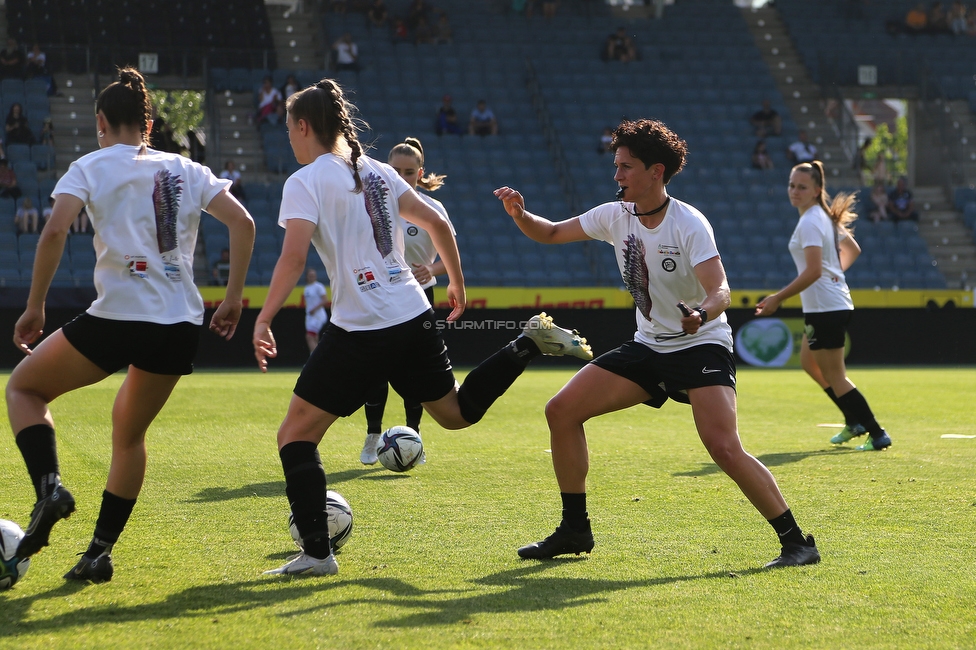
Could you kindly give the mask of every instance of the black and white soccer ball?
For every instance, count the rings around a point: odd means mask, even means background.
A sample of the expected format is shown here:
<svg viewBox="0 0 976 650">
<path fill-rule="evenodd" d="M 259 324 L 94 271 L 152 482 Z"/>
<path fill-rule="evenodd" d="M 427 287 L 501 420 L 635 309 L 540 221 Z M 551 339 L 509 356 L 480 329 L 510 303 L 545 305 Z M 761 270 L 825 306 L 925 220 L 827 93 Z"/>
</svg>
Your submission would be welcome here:
<svg viewBox="0 0 976 650">
<path fill-rule="evenodd" d="M 405 472 L 420 464 L 425 462 L 424 446 L 419 433 L 410 427 L 404 426 L 394 426 L 383 433 L 377 448 L 377 455 L 381 464 L 388 469 L 395 472 Z"/>
<path fill-rule="evenodd" d="M 327 516 L 331 547 L 335 551 L 344 545 L 351 536 L 353 525 L 353 515 L 351 507 L 344 497 L 337 492 L 330 490 L 327 493 Z M 299 532 L 295 524 L 293 515 L 289 514 L 289 526 L 291 534 L 296 544 L 301 548 L 302 542 Z"/>
<path fill-rule="evenodd" d="M 0 520 L 0 570 L 0 590 L 10 589 L 17 581 L 25 575 L 30 565 L 30 559 L 16 560 L 15 555 L 19 544 L 24 535 L 23 530 L 14 522 L 7 520 Z"/>
</svg>

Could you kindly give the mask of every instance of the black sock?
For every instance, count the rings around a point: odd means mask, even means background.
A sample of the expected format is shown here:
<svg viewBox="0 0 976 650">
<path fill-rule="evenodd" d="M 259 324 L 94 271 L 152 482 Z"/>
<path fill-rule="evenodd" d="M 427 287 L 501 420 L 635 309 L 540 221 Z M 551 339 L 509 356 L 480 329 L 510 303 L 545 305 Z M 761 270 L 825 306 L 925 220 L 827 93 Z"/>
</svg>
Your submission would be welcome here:
<svg viewBox="0 0 976 650">
<path fill-rule="evenodd" d="M 588 514 L 586 508 L 586 493 L 568 493 L 560 492 L 562 503 L 562 522 L 574 529 L 584 529 L 588 523 Z"/>
<path fill-rule="evenodd" d="M 838 403 L 845 413 L 850 413 L 855 420 L 867 429 L 872 438 L 882 435 L 883 430 L 875 418 L 867 402 L 859 390 L 855 388 L 842 396 L 838 397 Z"/>
<path fill-rule="evenodd" d="M 521 335 L 509 344 L 512 352 L 520 359 L 522 359 L 527 363 L 542 354 L 537 344 L 531 338 Z"/>
<path fill-rule="evenodd" d="M 828 386 L 824 391 L 831 400 L 841 411 L 845 418 L 845 423 L 847 426 L 852 428 L 858 424 L 859 424 L 856 420 L 852 422 L 852 418 L 846 413 L 839 403 L 835 393 L 832 388 Z"/>
<path fill-rule="evenodd" d="M 279 452 L 285 477 L 287 495 L 296 526 L 299 531 L 305 553 L 314 558 L 321 559 L 328 557 L 331 552 L 326 509 L 326 476 L 315 444 L 307 441 L 297 441 L 285 445 Z"/>
<path fill-rule="evenodd" d="M 461 415 L 467 422 L 473 424 L 480 421 L 490 407 L 514 382 L 524 371 L 529 360 L 539 355 L 538 348 L 530 339 L 520 337 L 485 360 L 468 374 L 458 390 L 458 399 Z M 519 357 L 518 345 L 523 339 L 535 350 L 534 354 L 529 352 Z"/>
<path fill-rule="evenodd" d="M 790 509 L 787 509 L 784 513 L 777 517 L 768 521 L 776 532 L 780 540 L 781 545 L 788 543 L 806 544 L 806 541 L 800 528 L 795 521 Z"/>
<path fill-rule="evenodd" d="M 404 400 L 404 405 L 406 425 L 419 433 L 420 429 L 420 424 L 424 410 L 422 404 L 419 402 Z"/>
<path fill-rule="evenodd" d="M 103 490 L 102 501 L 99 516 L 96 523 L 93 539 L 83 557 L 89 559 L 95 559 L 104 552 L 111 553 L 112 548 L 121 534 L 133 510 L 137 499 L 125 499 Z"/>
<path fill-rule="evenodd" d="M 367 424 L 367 433 L 382 433 L 382 422 L 386 404 L 388 397 L 388 383 L 384 381 L 381 383 L 377 383 L 369 392 L 364 408 Z"/>
<path fill-rule="evenodd" d="M 53 428 L 45 423 L 26 427 L 16 435 L 15 441 L 23 457 L 35 490 L 37 501 L 46 498 L 52 489 L 60 484 L 59 466 L 56 448 L 55 432 Z"/>
</svg>

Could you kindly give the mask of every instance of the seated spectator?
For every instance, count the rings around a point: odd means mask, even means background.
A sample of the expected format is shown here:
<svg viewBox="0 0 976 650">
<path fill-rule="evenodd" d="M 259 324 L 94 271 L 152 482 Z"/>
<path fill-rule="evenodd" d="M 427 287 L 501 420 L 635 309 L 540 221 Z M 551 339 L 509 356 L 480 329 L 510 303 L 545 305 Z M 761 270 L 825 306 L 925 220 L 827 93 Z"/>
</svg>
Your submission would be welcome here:
<svg viewBox="0 0 976 650">
<path fill-rule="evenodd" d="M 336 71 L 349 70 L 358 72 L 360 68 L 358 57 L 358 45 L 353 41 L 352 34 L 347 32 L 333 44 L 333 54 L 335 63 L 334 67 Z"/>
<path fill-rule="evenodd" d="M 435 125 L 435 131 L 438 136 L 445 134 L 443 133 L 462 135 L 463 132 L 458 120 L 457 112 L 452 105 L 452 99 L 450 95 L 445 95 L 442 101 L 442 105 L 438 110 Z"/>
<path fill-rule="evenodd" d="M 934 34 L 943 33 L 950 33 L 947 13 L 942 2 L 938 0 L 931 3 L 927 18 L 927 31 Z"/>
<path fill-rule="evenodd" d="M 76 234 L 87 233 L 89 229 L 89 217 L 85 207 L 82 207 L 81 211 L 79 212 L 70 228 L 71 232 Z"/>
<path fill-rule="evenodd" d="M 406 23 L 403 19 L 398 18 L 394 21 L 391 33 L 391 38 L 393 43 L 407 42 L 409 38 L 409 32 Z"/>
<path fill-rule="evenodd" d="M 7 78 L 24 78 L 26 58 L 23 52 L 18 45 L 16 40 L 8 37 L 6 49 L 0 50 L 0 79 Z"/>
<path fill-rule="evenodd" d="M 290 95 L 301 89 L 297 80 L 294 74 L 289 74 L 286 79 L 285 82 L 280 90 L 283 100 L 287 100 Z"/>
<path fill-rule="evenodd" d="M 874 184 L 870 197 L 872 205 L 869 215 L 870 219 L 875 223 L 888 219 L 887 208 L 889 200 L 887 191 L 883 181 L 877 180 Z"/>
<path fill-rule="evenodd" d="M 627 33 L 625 27 L 620 27 L 615 33 L 608 36 L 605 46 L 602 59 L 609 61 L 614 61 L 629 62 L 637 59 L 637 52 L 636 47 L 633 41 Z"/>
<path fill-rule="evenodd" d="M 262 85 L 258 92 L 258 105 L 254 123 L 259 126 L 266 121 L 273 125 L 278 124 L 284 112 L 284 105 L 282 96 L 280 91 L 272 85 L 272 76 L 265 76 L 262 81 Z"/>
<path fill-rule="evenodd" d="M 916 210 L 912 193 L 907 187 L 907 177 L 901 176 L 898 180 L 895 188 L 889 193 L 887 211 L 892 221 L 919 220 L 919 216 Z"/>
<path fill-rule="evenodd" d="M 965 34 L 967 27 L 967 6 L 960 0 L 955 0 L 950 8 L 948 16 L 949 25 L 950 29 L 954 35 L 960 35 Z"/>
<path fill-rule="evenodd" d="M 798 134 L 798 140 L 789 146 L 786 154 L 793 165 L 799 164 L 805 162 L 811 162 L 818 159 L 816 146 L 809 142 L 807 134 L 805 130 L 800 130 Z"/>
<path fill-rule="evenodd" d="M 40 144 L 43 144 L 55 147 L 53 122 L 51 117 L 47 115 L 44 119 L 40 136 Z"/>
<path fill-rule="evenodd" d="M 755 129 L 756 137 L 763 138 L 771 135 L 776 136 L 780 136 L 782 131 L 782 119 L 776 110 L 772 108 L 770 99 L 764 99 L 762 102 L 762 108 L 754 113 L 750 119 L 750 123 Z"/>
<path fill-rule="evenodd" d="M 220 254 L 220 258 L 214 262 L 212 269 L 212 275 L 211 284 L 218 286 L 226 286 L 228 280 L 230 267 L 230 253 L 228 248 L 223 248 Z"/>
<path fill-rule="evenodd" d="M 773 169 L 774 165 L 772 160 L 769 154 L 764 140 L 759 140 L 756 144 L 752 153 L 752 160 L 751 158 L 752 167 L 761 170 L 768 170 Z"/>
<path fill-rule="evenodd" d="M 229 191 L 234 196 L 241 201 L 246 201 L 246 195 L 243 185 L 241 172 L 236 167 L 234 160 L 226 160 L 225 167 L 220 174 L 220 178 L 224 179 L 228 179 L 232 181 L 232 185 Z"/>
<path fill-rule="evenodd" d="M 15 225 L 18 234 L 25 233 L 39 233 L 38 225 L 39 217 L 38 211 L 33 205 L 31 199 L 28 197 L 23 199 L 21 206 L 15 213 Z"/>
<path fill-rule="evenodd" d="M 406 22 L 408 29 L 415 30 L 421 18 L 428 21 L 430 8 L 424 0 L 413 0 L 407 13 Z"/>
<path fill-rule="evenodd" d="M 419 18 L 415 31 L 415 44 L 436 44 L 436 37 L 434 29 L 430 26 L 425 18 Z"/>
<path fill-rule="evenodd" d="M 28 78 L 47 75 L 46 62 L 46 54 L 40 49 L 40 45 L 35 42 L 32 47 L 31 51 L 27 53 L 25 71 Z"/>
<path fill-rule="evenodd" d="M 9 162 L 5 157 L 0 160 L 0 197 L 7 198 L 18 199 L 22 194 L 21 190 L 18 185 L 17 177 L 13 169 L 9 166 Z"/>
<path fill-rule="evenodd" d="M 487 105 L 486 100 L 482 99 L 477 102 L 476 108 L 472 110 L 469 122 L 469 134 L 482 136 L 497 135 L 498 131 L 497 121 L 493 111 Z"/>
<path fill-rule="evenodd" d="M 928 24 L 928 17 L 924 3 L 919 3 L 905 15 L 904 28 L 907 33 L 917 34 L 926 31 Z"/>
<path fill-rule="evenodd" d="M 23 109 L 20 103 L 14 103 L 11 106 L 6 119 L 6 138 L 8 145 L 12 143 L 28 144 L 29 145 L 34 144 L 35 139 L 33 132 L 29 126 L 27 118 L 23 113 Z"/>
<path fill-rule="evenodd" d="M 612 142 L 613 138 L 612 133 L 612 129 L 608 127 L 605 127 L 601 136 L 599 144 L 597 148 L 597 153 L 601 154 L 612 152 Z"/>
<path fill-rule="evenodd" d="M 451 44 L 453 41 L 453 30 L 448 19 L 447 13 L 442 11 L 439 15 L 435 30 L 436 42 L 439 44 Z"/>
<path fill-rule="evenodd" d="M 555 17 L 558 6 L 558 2 L 554 0 L 543 0 L 542 4 L 543 16 L 548 19 Z"/>
<path fill-rule="evenodd" d="M 48 206 L 43 209 L 42 214 L 42 221 L 41 228 L 49 221 L 53 211 L 54 201 L 53 195 L 48 197 L 49 202 Z"/>
<path fill-rule="evenodd" d="M 387 8 L 385 4 L 384 0 L 374 0 L 367 10 L 367 17 L 370 25 L 378 27 L 384 26 L 387 22 L 389 17 Z"/>
</svg>

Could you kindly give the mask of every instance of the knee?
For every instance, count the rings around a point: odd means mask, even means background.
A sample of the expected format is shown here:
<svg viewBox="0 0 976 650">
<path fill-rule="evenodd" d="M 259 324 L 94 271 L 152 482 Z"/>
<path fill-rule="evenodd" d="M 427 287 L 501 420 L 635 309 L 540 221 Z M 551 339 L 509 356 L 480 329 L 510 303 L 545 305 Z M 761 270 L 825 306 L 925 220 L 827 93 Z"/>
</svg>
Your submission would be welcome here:
<svg viewBox="0 0 976 650">
<path fill-rule="evenodd" d="M 583 419 L 578 414 L 574 406 L 574 401 L 558 394 L 547 402 L 545 409 L 545 415 L 551 430 L 555 431 L 563 428 L 567 425 L 583 425 Z"/>
<path fill-rule="evenodd" d="M 723 439 L 723 440 L 714 441 L 706 444 L 706 449 L 713 460 L 720 468 L 727 471 L 727 468 L 733 467 L 739 460 L 744 452 L 743 451 L 741 445 Z"/>
</svg>

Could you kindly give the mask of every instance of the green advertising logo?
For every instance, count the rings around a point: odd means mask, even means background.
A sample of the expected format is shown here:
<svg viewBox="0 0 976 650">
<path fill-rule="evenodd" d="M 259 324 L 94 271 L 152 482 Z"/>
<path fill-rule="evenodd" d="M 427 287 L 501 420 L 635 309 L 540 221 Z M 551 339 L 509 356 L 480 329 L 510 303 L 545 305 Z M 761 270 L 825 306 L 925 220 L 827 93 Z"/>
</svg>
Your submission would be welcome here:
<svg viewBox="0 0 976 650">
<path fill-rule="evenodd" d="M 794 332 L 780 319 L 760 319 L 750 321 L 740 328 L 736 334 L 735 341 L 736 350 L 741 358 L 750 365 L 762 367 L 780 367 L 785 366 L 793 354 L 794 346 Z"/>
</svg>

